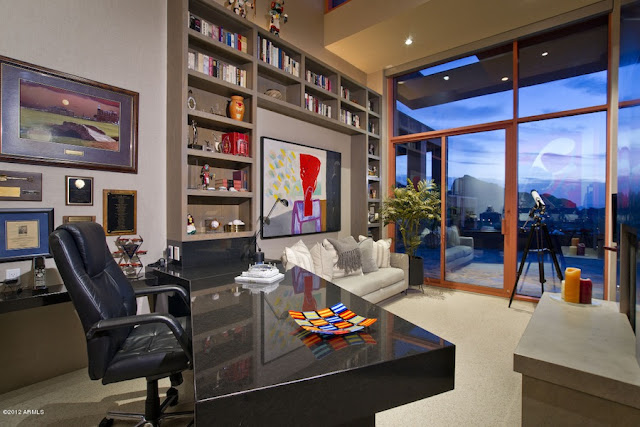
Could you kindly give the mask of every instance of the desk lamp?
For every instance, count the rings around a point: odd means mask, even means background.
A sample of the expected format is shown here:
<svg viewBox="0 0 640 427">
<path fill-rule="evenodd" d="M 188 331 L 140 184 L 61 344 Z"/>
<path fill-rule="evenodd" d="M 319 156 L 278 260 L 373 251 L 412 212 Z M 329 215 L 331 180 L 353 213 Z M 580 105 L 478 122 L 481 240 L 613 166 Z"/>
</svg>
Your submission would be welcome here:
<svg viewBox="0 0 640 427">
<path fill-rule="evenodd" d="M 266 217 L 262 217 L 259 219 L 260 227 L 253 236 L 253 240 L 255 244 L 256 250 L 254 260 L 256 264 L 260 264 L 264 263 L 264 254 L 259 247 L 257 242 L 257 238 L 258 234 L 262 232 L 264 224 L 270 225 L 270 217 L 278 203 L 282 204 L 283 206 L 288 207 L 290 203 L 285 199 L 283 199 L 278 196 L 276 200 L 268 213 Z"/>
</svg>

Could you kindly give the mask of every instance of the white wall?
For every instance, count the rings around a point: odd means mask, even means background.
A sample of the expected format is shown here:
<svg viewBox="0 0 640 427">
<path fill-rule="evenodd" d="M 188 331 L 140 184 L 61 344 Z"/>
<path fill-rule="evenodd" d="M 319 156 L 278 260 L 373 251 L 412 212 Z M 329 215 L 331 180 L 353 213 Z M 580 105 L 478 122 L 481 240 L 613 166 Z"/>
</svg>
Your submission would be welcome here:
<svg viewBox="0 0 640 427">
<path fill-rule="evenodd" d="M 137 190 L 137 233 L 145 239 L 142 249 L 148 250 L 148 254 L 142 257 L 143 264 L 150 263 L 161 256 L 166 243 L 165 127 L 166 103 L 166 0 L 55 0 L 0 0 L 0 55 L 86 78 L 139 93 L 138 150 L 138 174 L 130 174 L 0 162 L 0 170 L 40 172 L 43 176 L 43 202 L 0 202 L 0 208 L 23 208 L 54 207 L 55 226 L 61 225 L 63 215 L 95 215 L 98 222 L 102 222 L 102 189 Z M 75 207 L 65 206 L 64 176 L 71 174 L 94 177 L 94 205 L 90 207 Z M 4 280 L 6 268 L 20 267 L 23 271 L 31 269 L 29 262 L 0 264 L 0 280 Z M 53 259 L 47 259 L 47 267 L 54 266 Z M 108 237 L 108 241 L 113 242 L 116 237 Z"/>
<path fill-rule="evenodd" d="M 291 246 L 301 238 L 309 248 L 317 242 L 321 242 L 325 238 L 338 238 L 351 235 L 350 225 L 351 211 L 350 190 L 351 174 L 350 166 L 351 162 L 351 137 L 331 130 L 263 109 L 258 108 L 256 146 L 257 172 L 261 177 L 260 164 L 261 155 L 260 146 L 260 138 L 264 136 L 282 140 L 330 150 L 340 152 L 342 157 L 341 184 L 341 232 L 314 234 L 294 237 L 266 239 L 257 241 L 267 259 L 279 259 L 285 246 Z M 260 214 L 260 203 L 259 198 L 256 203 L 256 219 Z"/>
</svg>

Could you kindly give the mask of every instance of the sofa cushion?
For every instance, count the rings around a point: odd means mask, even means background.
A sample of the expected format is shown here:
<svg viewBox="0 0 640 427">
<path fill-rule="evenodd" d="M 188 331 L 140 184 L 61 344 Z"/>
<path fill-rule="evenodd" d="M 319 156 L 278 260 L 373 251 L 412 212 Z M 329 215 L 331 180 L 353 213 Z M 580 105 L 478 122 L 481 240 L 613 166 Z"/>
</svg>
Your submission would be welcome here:
<svg viewBox="0 0 640 427">
<path fill-rule="evenodd" d="M 331 254 L 332 260 L 333 269 L 332 274 L 332 279 L 340 278 L 347 276 L 347 272 L 342 268 L 338 267 L 338 253 L 335 247 L 330 243 L 328 239 L 324 239 L 322 244 L 327 251 Z M 358 268 L 357 270 L 349 272 L 348 275 L 353 275 L 358 276 L 362 275 L 362 269 Z"/>
<path fill-rule="evenodd" d="M 453 261 L 459 258 L 465 257 L 473 253 L 473 249 L 468 246 L 457 246 L 451 247 L 446 249 L 445 254 L 447 262 Z"/>
<path fill-rule="evenodd" d="M 381 239 L 377 241 L 373 242 L 373 257 L 376 261 L 377 266 L 380 268 L 385 268 L 390 267 L 390 253 L 391 239 L 390 238 L 386 239 Z M 360 235 L 359 237 L 359 241 L 364 241 L 367 237 Z"/>
<path fill-rule="evenodd" d="M 311 254 L 309 250 L 301 239 L 297 243 L 290 247 L 285 247 L 283 261 L 285 264 L 285 269 L 288 270 L 295 266 L 301 267 L 313 273 L 315 272 Z"/>
<path fill-rule="evenodd" d="M 326 280 L 331 281 L 333 272 L 333 259 L 332 254 L 323 247 L 320 243 L 316 243 L 310 250 L 312 260 L 314 267 L 315 274 L 321 277 Z"/>
<path fill-rule="evenodd" d="M 390 267 L 388 268 L 382 268 L 374 272 L 368 273 L 362 276 L 351 276 L 343 277 L 338 279 L 334 278 L 333 282 L 341 287 L 358 296 L 363 296 L 376 291 L 380 289 L 404 280 L 404 270 L 397 268 Z"/>
<path fill-rule="evenodd" d="M 363 273 L 368 273 L 373 272 L 378 270 L 377 264 L 373 257 L 373 240 L 370 238 L 366 238 L 368 239 L 363 240 L 358 243 L 358 247 L 361 253 L 362 269 Z"/>
<path fill-rule="evenodd" d="M 461 245 L 460 244 L 459 232 L 457 226 L 450 226 L 452 227 L 447 227 L 446 232 L 446 247 L 448 248 L 453 247 Z"/>
</svg>

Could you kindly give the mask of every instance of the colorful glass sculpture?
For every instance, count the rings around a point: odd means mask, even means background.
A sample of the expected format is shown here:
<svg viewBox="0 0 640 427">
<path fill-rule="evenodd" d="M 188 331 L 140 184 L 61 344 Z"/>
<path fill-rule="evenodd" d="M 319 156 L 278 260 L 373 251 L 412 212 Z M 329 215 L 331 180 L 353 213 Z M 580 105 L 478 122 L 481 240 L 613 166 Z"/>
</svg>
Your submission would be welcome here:
<svg viewBox="0 0 640 427">
<path fill-rule="evenodd" d="M 361 330 L 365 327 L 369 326 L 376 322 L 377 318 L 365 318 L 354 313 L 341 303 L 339 303 L 331 307 L 316 311 L 296 311 L 290 310 L 289 314 L 298 325 L 311 332 L 327 334 L 345 334 Z"/>
</svg>

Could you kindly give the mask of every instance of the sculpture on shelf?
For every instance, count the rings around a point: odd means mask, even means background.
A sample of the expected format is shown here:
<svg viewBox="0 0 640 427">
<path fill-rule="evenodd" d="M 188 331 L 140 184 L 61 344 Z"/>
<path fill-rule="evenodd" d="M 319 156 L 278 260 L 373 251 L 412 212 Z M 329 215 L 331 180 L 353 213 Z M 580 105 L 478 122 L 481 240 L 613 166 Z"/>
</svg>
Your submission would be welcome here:
<svg viewBox="0 0 640 427">
<path fill-rule="evenodd" d="M 244 18 L 246 18 L 248 8 L 254 8 L 254 4 L 245 0 L 228 0 L 228 3 L 231 5 L 234 12 Z"/>
<path fill-rule="evenodd" d="M 187 229 L 187 234 L 192 235 L 196 233 L 196 229 L 193 216 L 190 214 L 188 214 L 187 217 L 187 226 L 186 231 Z"/>
<path fill-rule="evenodd" d="M 284 9 L 284 0 L 282 1 L 272 1 L 270 7 L 269 13 L 270 19 L 269 31 L 276 36 L 279 36 L 280 28 L 280 22 L 282 19 L 282 23 L 286 23 L 288 20 L 288 15 L 283 13 Z"/>
<path fill-rule="evenodd" d="M 118 237 L 115 243 L 118 250 L 112 253 L 113 257 L 118 259 L 117 263 L 120 267 L 127 278 L 137 278 L 141 277 L 141 272 L 143 265 L 139 257 L 139 256 L 147 253 L 147 251 L 140 250 L 143 240 L 141 236 L 137 238 L 130 238 Z"/>
<path fill-rule="evenodd" d="M 212 175 L 211 170 L 210 172 L 210 167 L 208 164 L 204 164 L 201 169 L 200 178 L 201 176 L 202 181 L 202 185 L 203 189 L 207 189 L 208 188 L 211 181 Z"/>
</svg>

